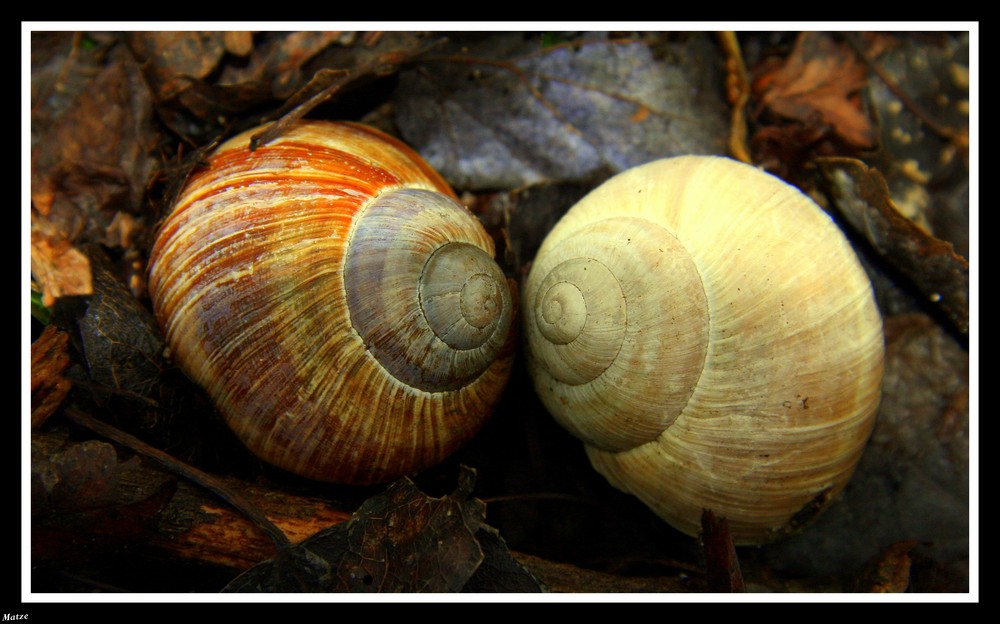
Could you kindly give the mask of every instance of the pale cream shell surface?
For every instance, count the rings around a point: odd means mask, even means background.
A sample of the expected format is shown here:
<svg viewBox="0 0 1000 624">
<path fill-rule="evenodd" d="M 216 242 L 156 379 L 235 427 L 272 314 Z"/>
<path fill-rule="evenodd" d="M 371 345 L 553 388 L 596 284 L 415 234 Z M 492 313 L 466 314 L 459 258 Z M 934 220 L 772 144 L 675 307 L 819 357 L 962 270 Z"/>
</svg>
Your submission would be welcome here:
<svg viewBox="0 0 1000 624">
<path fill-rule="evenodd" d="M 800 191 L 750 166 L 719 157 L 683 157 L 659 161 L 619 174 L 584 198 L 554 227 L 536 256 L 522 298 L 529 370 L 547 410 L 566 428 L 585 441 L 592 464 L 615 486 L 637 496 L 674 527 L 697 536 L 703 508 L 726 518 L 737 543 L 765 542 L 791 529 L 845 487 L 871 431 L 880 396 L 883 355 L 881 320 L 868 278 L 848 242 L 829 217 Z"/>
</svg>

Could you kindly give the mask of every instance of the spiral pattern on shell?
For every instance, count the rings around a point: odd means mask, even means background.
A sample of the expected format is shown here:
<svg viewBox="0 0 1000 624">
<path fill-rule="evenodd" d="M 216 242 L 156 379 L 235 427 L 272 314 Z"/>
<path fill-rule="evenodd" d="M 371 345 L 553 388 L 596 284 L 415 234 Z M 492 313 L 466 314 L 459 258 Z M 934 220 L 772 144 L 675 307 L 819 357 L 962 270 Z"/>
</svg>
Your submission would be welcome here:
<svg viewBox="0 0 1000 624">
<path fill-rule="evenodd" d="M 475 434 L 489 416 L 508 378 L 513 353 L 512 294 L 507 280 L 493 260 L 494 244 L 476 218 L 457 202 L 446 182 L 406 145 L 374 129 L 353 123 L 301 122 L 279 138 L 251 152 L 248 148 L 253 129 L 222 144 L 188 183 L 158 233 L 151 252 L 149 288 L 154 308 L 178 366 L 208 393 L 232 430 L 259 458 L 309 478 L 346 483 L 380 483 L 439 462 Z"/>
<path fill-rule="evenodd" d="M 676 528 L 697 536 L 703 507 L 727 519 L 736 543 L 767 542 L 793 527 L 842 489 L 852 473 L 870 433 L 880 396 L 883 355 L 881 323 L 870 283 L 850 245 L 828 216 L 797 189 L 748 165 L 717 157 L 679 157 L 643 165 L 614 177 L 574 206 L 549 234 L 538 252 L 522 293 L 528 367 L 545 406 L 564 427 L 585 442 L 590 461 L 615 487 L 634 494 Z"/>
</svg>

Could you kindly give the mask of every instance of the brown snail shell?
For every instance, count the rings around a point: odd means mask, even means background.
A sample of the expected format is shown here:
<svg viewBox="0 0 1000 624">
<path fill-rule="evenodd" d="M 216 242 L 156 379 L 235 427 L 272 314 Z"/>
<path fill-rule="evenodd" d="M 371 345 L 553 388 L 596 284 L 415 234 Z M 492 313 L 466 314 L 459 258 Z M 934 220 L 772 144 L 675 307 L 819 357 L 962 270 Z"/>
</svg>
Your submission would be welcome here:
<svg viewBox="0 0 1000 624">
<path fill-rule="evenodd" d="M 251 152 L 247 146 L 254 129 L 224 142 L 188 183 L 158 233 L 151 252 L 149 286 L 153 305 L 177 365 L 208 393 L 232 430 L 259 457 L 288 471 L 319 480 L 347 483 L 380 483 L 439 462 L 474 435 L 489 416 L 508 378 L 512 357 L 512 294 L 506 278 L 494 261 L 494 244 L 476 218 L 456 200 L 449 186 L 413 150 L 379 131 L 354 123 L 301 122 L 279 138 Z"/>
<path fill-rule="evenodd" d="M 538 253 L 523 290 L 522 308 L 529 369 L 544 405 L 565 428 L 584 441 L 591 463 L 616 487 L 635 495 L 676 528 L 697 536 L 703 508 L 727 519 L 736 543 L 766 542 L 784 533 L 844 488 L 870 435 L 880 396 L 884 349 L 881 321 L 869 280 L 845 237 L 820 208 L 795 188 L 748 165 L 717 157 L 678 157 L 637 167 L 612 178 L 573 207 L 548 235 Z"/>
</svg>

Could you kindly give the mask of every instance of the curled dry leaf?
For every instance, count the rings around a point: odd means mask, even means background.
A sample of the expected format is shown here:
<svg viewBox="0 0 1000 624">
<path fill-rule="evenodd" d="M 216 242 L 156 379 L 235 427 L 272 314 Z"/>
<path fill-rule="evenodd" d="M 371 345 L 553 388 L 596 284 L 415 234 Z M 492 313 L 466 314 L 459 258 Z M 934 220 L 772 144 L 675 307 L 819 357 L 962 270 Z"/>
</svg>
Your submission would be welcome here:
<svg viewBox="0 0 1000 624">
<path fill-rule="evenodd" d="M 853 227 L 873 245 L 880 255 L 902 272 L 923 293 L 927 300 L 940 307 L 959 331 L 966 334 L 969 329 L 969 265 L 967 260 L 956 254 L 952 244 L 933 237 L 898 212 L 890 196 L 885 180 L 877 170 L 858 160 L 846 158 L 828 158 L 817 161 L 828 184 L 830 192 L 838 209 Z"/>
</svg>

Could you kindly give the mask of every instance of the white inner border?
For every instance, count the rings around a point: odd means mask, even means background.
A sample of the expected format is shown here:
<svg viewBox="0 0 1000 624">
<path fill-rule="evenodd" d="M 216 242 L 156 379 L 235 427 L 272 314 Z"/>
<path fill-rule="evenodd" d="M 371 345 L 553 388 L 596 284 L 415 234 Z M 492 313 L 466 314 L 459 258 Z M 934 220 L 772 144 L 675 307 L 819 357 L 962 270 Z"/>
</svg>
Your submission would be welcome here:
<svg viewBox="0 0 1000 624">
<path fill-rule="evenodd" d="M 551 22 L 181 22 L 21 22 L 21 280 L 22 306 L 21 329 L 21 418 L 20 422 L 21 492 L 21 600 L 25 603 L 64 602 L 108 603 L 125 602 L 394 602 L 402 603 L 479 602 L 717 602 L 979 602 L 979 240 L 979 22 L 615 22 L 593 21 Z M 31 592 L 30 485 L 30 131 L 31 91 L 30 40 L 32 31 L 74 31 L 246 30 L 267 31 L 304 30 L 356 30 L 543 31 L 655 31 L 659 30 L 710 31 L 728 30 L 747 31 L 794 30 L 858 31 L 968 31 L 970 51 L 969 133 L 970 139 L 970 398 L 970 590 L 968 594 L 619 594 L 394 594 L 327 594 L 313 595 L 291 594 L 266 595 L 230 594 L 54 594 Z M 7 605 L 5 611 L 15 616 L 18 612 Z"/>
</svg>

